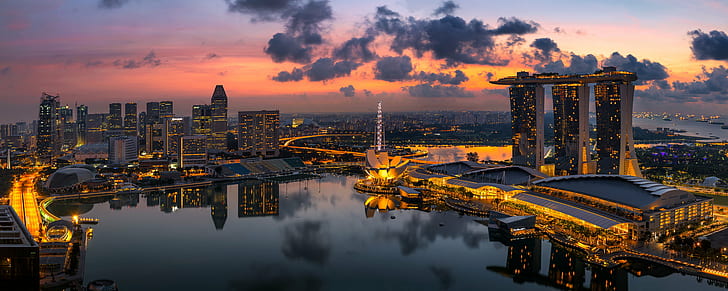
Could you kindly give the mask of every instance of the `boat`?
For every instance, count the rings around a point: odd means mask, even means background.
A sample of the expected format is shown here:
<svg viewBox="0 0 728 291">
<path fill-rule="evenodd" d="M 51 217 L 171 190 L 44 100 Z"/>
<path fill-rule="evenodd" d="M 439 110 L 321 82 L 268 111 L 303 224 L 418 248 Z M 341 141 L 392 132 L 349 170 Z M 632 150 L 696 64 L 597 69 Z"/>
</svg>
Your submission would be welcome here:
<svg viewBox="0 0 728 291">
<path fill-rule="evenodd" d="M 673 121 L 669 118 L 663 118 L 664 121 Z"/>
<path fill-rule="evenodd" d="M 724 125 L 720 127 L 722 128 L 720 129 L 728 129 L 728 125 Z"/>
<path fill-rule="evenodd" d="M 720 121 L 711 120 L 710 122 L 709 120 L 709 124 L 713 124 L 720 125 L 726 124 L 724 122 Z"/>
<path fill-rule="evenodd" d="M 706 122 L 706 123 L 710 120 L 706 119 L 697 119 L 696 122 Z"/>
</svg>

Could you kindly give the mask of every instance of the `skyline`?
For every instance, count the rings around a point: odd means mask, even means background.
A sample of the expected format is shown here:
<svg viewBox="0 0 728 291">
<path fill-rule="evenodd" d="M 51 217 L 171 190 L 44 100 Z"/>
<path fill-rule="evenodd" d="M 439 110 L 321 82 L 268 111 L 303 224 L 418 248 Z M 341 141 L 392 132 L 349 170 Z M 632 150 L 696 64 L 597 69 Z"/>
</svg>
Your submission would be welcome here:
<svg viewBox="0 0 728 291">
<path fill-rule="evenodd" d="M 60 94 L 62 104 L 88 104 L 92 113 L 105 112 L 108 103 L 171 100 L 178 104 L 176 111 L 189 116 L 192 104 L 204 104 L 213 85 L 226 84 L 231 112 L 274 108 L 286 112 L 371 112 L 377 100 L 383 100 L 389 111 L 448 110 L 509 110 L 505 87 L 488 84 L 488 78 L 502 78 L 523 71 L 586 73 L 603 65 L 615 65 L 621 70 L 636 71 L 642 83 L 635 92 L 635 111 L 687 111 L 710 114 L 727 110 L 728 73 L 725 67 L 728 56 L 728 29 L 724 16 L 728 5 L 713 0 L 695 3 L 641 1 L 608 3 L 579 3 L 568 1 L 547 4 L 523 2 L 490 6 L 476 1 L 381 1 L 369 4 L 344 1 L 249 0 L 200 2 L 188 1 L 160 1 L 152 3 L 132 0 L 94 1 L 83 3 L 44 0 L 24 3 L 2 3 L 0 43 L 0 99 L 9 105 L 0 110 L 3 122 L 36 119 L 41 92 Z"/>
</svg>

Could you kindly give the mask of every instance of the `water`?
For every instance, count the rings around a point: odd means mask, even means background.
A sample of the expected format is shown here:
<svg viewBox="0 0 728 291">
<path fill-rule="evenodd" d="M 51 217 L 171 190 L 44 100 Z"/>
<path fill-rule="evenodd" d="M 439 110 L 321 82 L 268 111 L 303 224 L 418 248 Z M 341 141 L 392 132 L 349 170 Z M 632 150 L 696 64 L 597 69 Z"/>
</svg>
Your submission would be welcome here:
<svg viewBox="0 0 728 291">
<path fill-rule="evenodd" d="M 89 243 L 86 261 L 86 281 L 104 278 L 114 279 L 121 290 L 463 290 L 551 290 L 572 282 L 589 288 L 593 271 L 597 276 L 594 282 L 608 282 L 635 290 L 715 290 L 719 288 L 696 282 L 695 278 L 674 274 L 661 278 L 648 276 L 636 277 L 623 270 L 611 273 L 596 267 L 587 268 L 571 253 L 538 239 L 524 240 L 509 246 L 489 239 L 488 229 L 473 218 L 449 212 L 406 210 L 368 213 L 373 217 L 367 219 L 364 203 L 369 196 L 351 190 L 356 177 L 327 175 L 323 179 L 283 184 L 237 184 L 174 192 L 120 199 L 92 204 L 63 203 L 52 206 L 55 212 L 69 215 L 84 211 L 83 216 L 100 218 L 101 222 L 94 226 L 94 237 Z M 575 280 L 556 279 L 573 269 L 577 275 Z"/>
<path fill-rule="evenodd" d="M 460 161 L 466 160 L 467 153 L 474 152 L 478 154 L 479 160 L 485 160 L 502 161 L 511 159 L 512 155 L 511 146 L 443 146 L 441 147 L 409 147 L 415 150 L 423 150 L 428 152 L 428 156 L 421 159 L 432 161 L 443 162 L 441 163 Z"/>
<path fill-rule="evenodd" d="M 679 130 L 685 130 L 686 132 L 677 134 L 688 136 L 692 136 L 704 138 L 709 141 L 719 141 L 728 140 L 728 130 L 720 128 L 723 125 L 714 124 L 710 124 L 706 122 L 697 122 L 693 119 L 681 120 L 675 118 L 670 121 L 666 121 L 661 119 L 633 118 L 633 126 L 653 130 L 657 128 L 667 128 Z M 710 138 L 710 136 L 716 136 L 719 138 Z M 720 121 L 724 121 L 722 118 Z"/>
</svg>

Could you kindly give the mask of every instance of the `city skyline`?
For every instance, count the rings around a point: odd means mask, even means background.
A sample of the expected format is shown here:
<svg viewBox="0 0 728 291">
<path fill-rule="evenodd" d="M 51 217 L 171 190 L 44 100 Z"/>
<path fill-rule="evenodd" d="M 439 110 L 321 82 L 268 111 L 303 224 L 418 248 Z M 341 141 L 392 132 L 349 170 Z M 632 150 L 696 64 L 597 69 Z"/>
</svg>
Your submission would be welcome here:
<svg viewBox="0 0 728 291">
<path fill-rule="evenodd" d="M 163 2 L 151 3 L 132 1 L 93 1 L 81 4 L 51 1 L 0 4 L 5 14 L 0 42 L 4 48 L 0 64 L 0 98 L 10 104 L 2 112 L 4 122 L 20 120 L 37 110 L 36 105 L 41 92 L 60 95 L 65 105 L 87 104 L 95 114 L 106 104 L 160 100 L 174 100 L 183 115 L 190 115 L 191 106 L 208 97 L 209 86 L 226 84 L 231 112 L 272 108 L 287 112 L 361 112 L 378 100 L 384 100 L 391 111 L 442 109 L 508 110 L 507 92 L 487 84 L 488 78 L 501 78 L 519 71 L 565 71 L 611 65 L 640 75 L 635 94 L 635 111 L 674 111 L 677 105 L 694 113 L 718 113 L 726 109 L 726 43 L 724 13 L 728 6 L 715 1 L 682 2 L 579 3 L 578 9 L 574 2 L 487 5 L 473 1 L 454 1 L 351 3 L 347 1 L 277 1 L 279 6 L 267 6 L 255 1 L 175 2 L 173 10 Z M 446 41 L 439 36 L 459 35 Z"/>
</svg>

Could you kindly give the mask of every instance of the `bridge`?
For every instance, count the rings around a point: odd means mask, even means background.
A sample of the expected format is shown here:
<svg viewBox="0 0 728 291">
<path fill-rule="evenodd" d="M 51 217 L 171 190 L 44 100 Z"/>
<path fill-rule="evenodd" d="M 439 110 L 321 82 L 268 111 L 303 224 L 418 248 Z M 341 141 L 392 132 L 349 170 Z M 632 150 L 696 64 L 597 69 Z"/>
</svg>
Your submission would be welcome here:
<svg viewBox="0 0 728 291">
<path fill-rule="evenodd" d="M 307 139 L 321 137 L 334 137 L 357 136 L 362 136 L 366 134 L 368 134 L 364 132 L 358 132 L 354 133 L 341 133 L 319 134 L 311 135 L 295 137 L 280 138 L 279 141 L 284 142 L 282 147 L 288 147 L 292 142 L 304 139 Z"/>
<path fill-rule="evenodd" d="M 29 232 L 34 238 L 40 238 L 42 231 L 43 220 L 42 220 L 37 199 L 37 193 L 35 190 L 35 180 L 39 174 L 35 173 L 32 173 L 30 174 L 23 174 L 18 180 L 14 182 L 9 196 L 10 200 L 10 204 L 17 213 Z"/>
</svg>

